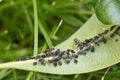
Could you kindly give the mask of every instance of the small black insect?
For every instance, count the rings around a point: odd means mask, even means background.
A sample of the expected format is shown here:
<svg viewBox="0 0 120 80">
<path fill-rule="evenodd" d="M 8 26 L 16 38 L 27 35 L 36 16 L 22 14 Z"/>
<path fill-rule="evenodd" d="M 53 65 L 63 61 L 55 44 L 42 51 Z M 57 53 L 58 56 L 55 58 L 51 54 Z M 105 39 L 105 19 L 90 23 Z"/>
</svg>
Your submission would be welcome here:
<svg viewBox="0 0 120 80">
<path fill-rule="evenodd" d="M 55 62 L 52 63 L 54 64 L 52 65 L 57 66 L 57 63 Z"/>
<path fill-rule="evenodd" d="M 104 43 L 108 42 L 107 41 L 104 37 L 100 40 Z"/>
<path fill-rule="evenodd" d="M 37 62 L 33 62 L 33 65 L 37 65 Z"/>
<path fill-rule="evenodd" d="M 52 60 L 48 60 L 49 64 L 50 63 L 54 62 Z"/>
<path fill-rule="evenodd" d="M 70 55 L 70 49 L 67 49 L 66 53 L 68 54 L 66 55 Z"/>
<path fill-rule="evenodd" d="M 47 56 L 44 54 L 40 56 L 43 58 L 45 58 Z"/>
<path fill-rule="evenodd" d="M 109 38 L 110 36 L 110 38 L 114 37 L 114 36 L 113 32 L 112 34 L 110 34 Z"/>
<path fill-rule="evenodd" d="M 75 58 L 78 58 L 78 55 L 77 54 L 73 54 L 74 59 Z"/>
<path fill-rule="evenodd" d="M 60 61 L 58 61 L 58 65 L 60 65 L 61 67 L 62 63 L 61 61 Z"/>
<path fill-rule="evenodd" d="M 111 27 L 110 30 L 111 31 L 117 26 L 115 25 Z"/>
<path fill-rule="evenodd" d="M 63 51 L 59 53 L 58 56 L 61 57 L 64 55 L 65 51 Z"/>
<path fill-rule="evenodd" d="M 116 42 L 118 42 L 118 39 L 115 39 Z"/>
<path fill-rule="evenodd" d="M 106 30 L 105 29 L 104 34 L 106 34 L 110 31 L 108 30 Z"/>
<path fill-rule="evenodd" d="M 69 50 L 72 52 L 70 53 L 75 53 L 75 51 L 73 50 Z"/>
<path fill-rule="evenodd" d="M 42 56 L 38 55 L 34 58 L 38 59 L 41 58 L 41 57 Z"/>
<path fill-rule="evenodd" d="M 94 52 L 95 48 L 94 50 L 94 46 L 91 47 L 91 52 Z"/>
<path fill-rule="evenodd" d="M 38 61 L 41 62 L 43 61 L 43 58 L 39 58 Z"/>
<path fill-rule="evenodd" d="M 70 60 L 69 59 L 65 59 L 65 63 L 68 64 L 70 63 Z"/>
<path fill-rule="evenodd" d="M 45 61 L 41 61 L 41 65 L 44 65 L 45 67 L 46 63 Z"/>
<path fill-rule="evenodd" d="M 78 62 L 75 58 L 74 61 L 74 63 L 77 63 Z"/>
<path fill-rule="evenodd" d="M 56 58 L 53 58 L 52 61 L 54 62 L 56 62 L 60 59 Z"/>
</svg>

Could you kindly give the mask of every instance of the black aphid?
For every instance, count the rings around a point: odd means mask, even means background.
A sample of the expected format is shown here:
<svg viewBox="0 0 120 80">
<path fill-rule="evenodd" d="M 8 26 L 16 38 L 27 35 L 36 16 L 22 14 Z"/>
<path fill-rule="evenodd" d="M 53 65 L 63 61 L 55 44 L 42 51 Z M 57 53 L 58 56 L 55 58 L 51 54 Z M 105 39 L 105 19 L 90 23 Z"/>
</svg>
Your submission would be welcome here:
<svg viewBox="0 0 120 80">
<path fill-rule="evenodd" d="M 75 53 L 75 51 L 73 50 L 69 50 L 72 52 L 70 53 Z"/>
<path fill-rule="evenodd" d="M 43 58 L 45 58 L 47 56 L 44 54 L 40 56 Z"/>
<path fill-rule="evenodd" d="M 116 42 L 118 42 L 118 39 L 115 39 Z"/>
<path fill-rule="evenodd" d="M 60 49 L 58 49 L 56 50 L 54 55 L 56 56 L 60 53 Z"/>
<path fill-rule="evenodd" d="M 38 59 L 41 58 L 41 57 L 42 56 L 38 55 L 34 58 Z"/>
<path fill-rule="evenodd" d="M 78 58 L 78 55 L 77 54 L 73 54 L 74 59 L 75 58 Z"/>
<path fill-rule="evenodd" d="M 94 52 L 95 48 L 94 50 L 94 46 L 91 47 L 91 52 Z"/>
<path fill-rule="evenodd" d="M 106 30 L 105 29 L 104 34 L 106 34 L 110 31 L 108 30 Z"/>
<path fill-rule="evenodd" d="M 65 55 L 61 58 L 66 59 L 68 59 L 69 56 Z"/>
<path fill-rule="evenodd" d="M 56 62 L 60 59 L 56 58 L 53 58 L 52 61 L 54 62 Z"/>
<path fill-rule="evenodd" d="M 43 58 L 39 58 L 38 61 L 41 62 L 43 61 Z"/>
<path fill-rule="evenodd" d="M 69 59 L 65 59 L 65 63 L 68 64 L 70 63 L 70 60 Z"/>
<path fill-rule="evenodd" d="M 97 40 L 99 37 L 98 36 L 94 36 L 94 40 Z"/>
<path fill-rule="evenodd" d="M 58 65 L 60 65 L 61 67 L 62 63 L 61 61 L 60 61 L 58 61 Z"/>
<path fill-rule="evenodd" d="M 91 48 L 91 46 L 87 46 L 89 47 L 85 47 L 84 50 L 85 51 L 89 51 Z"/>
<path fill-rule="evenodd" d="M 52 60 L 48 60 L 49 64 L 50 63 L 54 62 Z"/>
<path fill-rule="evenodd" d="M 84 46 L 85 47 L 89 45 L 87 41 L 86 43 L 85 41 L 81 44 L 83 44 L 83 47 L 81 48 L 82 50 Z"/>
<path fill-rule="evenodd" d="M 37 65 L 37 62 L 33 62 L 33 65 Z"/>
<path fill-rule="evenodd" d="M 110 30 L 111 31 L 117 26 L 115 25 L 111 27 Z"/>
<path fill-rule="evenodd" d="M 85 42 L 88 43 L 91 41 L 88 39 L 86 39 Z"/>
<path fill-rule="evenodd" d="M 113 32 L 111 35 L 110 33 L 110 38 L 114 37 L 114 36 Z"/>
<path fill-rule="evenodd" d="M 103 36 L 102 41 L 104 43 L 108 42 L 107 41 Z"/>
<path fill-rule="evenodd" d="M 66 55 L 70 55 L 70 49 L 67 49 L 66 53 L 68 54 Z"/>
<path fill-rule="evenodd" d="M 44 54 L 46 54 L 46 57 L 49 57 L 53 55 L 49 52 Z"/>
<path fill-rule="evenodd" d="M 53 62 L 53 65 L 56 66 L 57 66 L 57 62 Z"/>
<path fill-rule="evenodd" d="M 55 49 L 53 48 L 49 48 L 51 49 L 47 49 L 42 53 L 48 53 L 53 51 Z"/>
<path fill-rule="evenodd" d="M 79 40 L 78 39 L 74 39 L 75 46 L 76 45 L 80 44 L 79 43 Z"/>
<path fill-rule="evenodd" d="M 60 57 L 62 57 L 64 55 L 65 51 L 61 51 L 58 55 Z"/>
<path fill-rule="evenodd" d="M 40 62 L 42 63 L 40 64 L 45 66 L 46 64 L 47 63 L 43 60 Z"/>
<path fill-rule="evenodd" d="M 74 61 L 74 63 L 77 63 L 78 62 L 75 58 Z"/>
</svg>

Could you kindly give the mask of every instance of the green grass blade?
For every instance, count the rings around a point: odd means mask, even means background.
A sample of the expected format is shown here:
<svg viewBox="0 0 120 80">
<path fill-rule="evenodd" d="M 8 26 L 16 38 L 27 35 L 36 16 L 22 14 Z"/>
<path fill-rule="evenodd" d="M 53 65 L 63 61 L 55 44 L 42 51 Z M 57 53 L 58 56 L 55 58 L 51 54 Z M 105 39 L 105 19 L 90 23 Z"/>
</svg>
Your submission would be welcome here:
<svg viewBox="0 0 120 80">
<path fill-rule="evenodd" d="M 38 16 L 37 7 L 36 0 L 33 0 L 33 4 L 34 12 L 34 56 L 37 55 L 38 51 Z"/>
<path fill-rule="evenodd" d="M 50 38 L 47 33 L 42 24 L 40 20 L 39 21 L 39 28 L 43 35 L 47 43 L 50 48 L 53 47 L 52 40 L 51 42 Z"/>
<path fill-rule="evenodd" d="M 55 35 L 61 26 L 63 22 L 63 20 L 61 20 L 58 25 L 57 28 L 55 25 L 55 29 L 53 29 L 51 33 L 51 37 L 55 36 Z"/>
</svg>

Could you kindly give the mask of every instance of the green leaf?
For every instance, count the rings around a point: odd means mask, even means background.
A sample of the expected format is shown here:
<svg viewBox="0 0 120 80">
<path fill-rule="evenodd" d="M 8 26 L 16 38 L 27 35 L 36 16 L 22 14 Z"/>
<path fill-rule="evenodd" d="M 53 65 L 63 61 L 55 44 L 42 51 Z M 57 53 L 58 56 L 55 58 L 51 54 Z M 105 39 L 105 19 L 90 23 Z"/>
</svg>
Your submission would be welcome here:
<svg viewBox="0 0 120 80">
<path fill-rule="evenodd" d="M 56 74 L 65 74 L 63 75 L 72 74 L 85 73 L 98 70 L 105 68 L 109 66 L 111 66 L 120 62 L 120 45 L 117 44 L 120 44 L 120 37 L 117 35 L 116 35 L 112 38 L 108 38 L 106 44 L 102 43 L 101 42 L 100 46 L 95 46 L 95 52 L 92 52 L 88 51 L 86 55 L 79 55 L 78 59 L 78 63 L 75 64 L 72 60 L 69 64 L 65 64 L 63 60 L 62 61 L 62 65 L 60 66 L 54 66 L 51 64 L 46 64 L 45 66 L 38 63 L 37 65 L 33 65 L 33 62 L 37 61 L 35 60 L 17 61 L 11 62 L 0 64 L 0 69 L 7 68 L 12 68 L 25 70 L 41 72 L 45 73 Z M 62 50 L 73 49 L 73 39 L 78 38 L 76 39 L 80 39 L 80 41 L 85 41 L 83 40 L 91 38 L 93 37 L 100 33 L 104 32 L 104 30 L 109 29 L 111 25 L 105 25 L 100 22 L 96 17 L 94 14 L 82 27 L 69 38 L 65 41 L 55 47 L 55 49 L 59 49 L 58 48 Z M 115 39 L 119 39 L 118 40 L 116 43 Z"/>
<path fill-rule="evenodd" d="M 102 23 L 107 24 L 116 24 L 114 25 L 119 24 L 120 24 L 120 0 L 95 0 L 95 11 L 98 18 Z"/>
</svg>

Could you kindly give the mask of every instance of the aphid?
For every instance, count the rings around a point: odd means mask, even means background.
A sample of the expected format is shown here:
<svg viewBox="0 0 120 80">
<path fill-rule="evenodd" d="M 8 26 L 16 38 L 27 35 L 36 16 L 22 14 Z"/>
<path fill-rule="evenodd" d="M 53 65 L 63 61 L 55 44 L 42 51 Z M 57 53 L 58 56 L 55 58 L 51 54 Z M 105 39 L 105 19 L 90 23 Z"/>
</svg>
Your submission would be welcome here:
<svg viewBox="0 0 120 80">
<path fill-rule="evenodd" d="M 104 34 L 106 34 L 110 31 L 108 30 L 106 30 L 105 29 Z"/>
<path fill-rule="evenodd" d="M 75 51 L 73 50 L 69 50 L 72 52 L 70 53 L 75 53 Z"/>
<path fill-rule="evenodd" d="M 47 56 L 44 54 L 40 56 L 43 58 L 45 58 Z"/>
<path fill-rule="evenodd" d="M 111 27 L 110 30 L 111 31 L 117 26 L 115 25 Z"/>
<path fill-rule="evenodd" d="M 74 59 L 75 58 L 78 58 L 78 55 L 77 54 L 73 54 Z"/>
<path fill-rule="evenodd" d="M 51 49 L 47 49 L 42 53 L 48 53 L 53 51 L 55 49 L 53 48 L 49 48 Z"/>
<path fill-rule="evenodd" d="M 79 40 L 77 39 L 72 40 L 74 41 L 75 45 L 78 45 L 79 44 Z"/>
<path fill-rule="evenodd" d="M 47 63 L 43 60 L 40 62 L 42 63 L 40 64 L 45 66 L 46 64 Z"/>
<path fill-rule="evenodd" d="M 95 48 L 94 50 L 94 46 L 91 47 L 91 52 L 94 52 Z"/>
<path fill-rule="evenodd" d="M 65 55 L 61 58 L 66 59 L 69 57 Z"/>
<path fill-rule="evenodd" d="M 33 62 L 33 65 L 37 65 L 37 62 Z"/>
<path fill-rule="evenodd" d="M 56 56 L 60 53 L 60 49 L 57 49 L 54 54 Z"/>
<path fill-rule="evenodd" d="M 46 53 L 46 57 L 50 57 L 51 55 L 50 51 L 49 53 Z"/>
<path fill-rule="evenodd" d="M 41 57 L 42 56 L 38 55 L 34 58 L 38 59 L 41 58 Z"/>
<path fill-rule="evenodd" d="M 91 38 L 89 39 L 92 44 L 94 42 L 94 38 Z"/>
<path fill-rule="evenodd" d="M 56 62 L 60 59 L 57 58 L 53 58 L 52 61 Z"/>
<path fill-rule="evenodd" d="M 63 51 L 59 53 L 58 56 L 61 57 L 64 55 L 65 51 Z"/>
<path fill-rule="evenodd" d="M 74 63 L 77 63 L 78 62 L 75 58 L 74 61 Z"/>
<path fill-rule="evenodd" d="M 70 60 L 69 59 L 65 59 L 65 63 L 68 64 L 70 63 Z"/>
<path fill-rule="evenodd" d="M 118 39 L 115 39 L 116 42 L 118 42 Z"/>
<path fill-rule="evenodd" d="M 52 60 L 48 60 L 49 64 L 50 63 L 54 62 Z"/>
<path fill-rule="evenodd" d="M 67 49 L 66 53 L 68 54 L 66 55 L 70 55 L 70 49 Z"/>
<path fill-rule="evenodd" d="M 84 51 L 89 51 L 91 46 L 87 46 L 89 47 L 84 48 Z"/>
<path fill-rule="evenodd" d="M 88 39 L 86 39 L 85 42 L 88 43 L 91 41 Z"/>
<path fill-rule="evenodd" d="M 61 67 L 62 63 L 61 61 L 60 61 L 58 61 L 58 65 L 60 65 Z"/>
<path fill-rule="evenodd" d="M 102 41 L 104 43 L 108 42 L 107 41 L 103 36 Z"/>
<path fill-rule="evenodd" d="M 38 61 L 41 62 L 43 61 L 43 58 L 39 58 Z"/>
<path fill-rule="evenodd" d="M 82 45 L 83 43 L 83 47 L 82 48 L 89 45 L 87 42 L 83 42 Z"/>
<path fill-rule="evenodd" d="M 57 66 L 57 63 L 55 62 L 52 63 L 54 64 L 52 65 Z"/>
<path fill-rule="evenodd" d="M 30 55 L 29 59 L 35 59 L 37 57 L 31 56 Z"/>
<path fill-rule="evenodd" d="M 115 35 L 113 34 L 114 33 L 110 34 L 110 38 L 111 38 Z"/>
<path fill-rule="evenodd" d="M 100 37 L 96 36 L 95 35 L 94 40 L 96 40 Z"/>
</svg>

